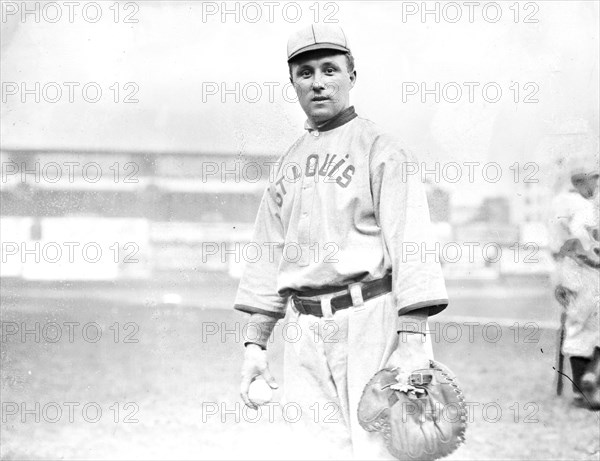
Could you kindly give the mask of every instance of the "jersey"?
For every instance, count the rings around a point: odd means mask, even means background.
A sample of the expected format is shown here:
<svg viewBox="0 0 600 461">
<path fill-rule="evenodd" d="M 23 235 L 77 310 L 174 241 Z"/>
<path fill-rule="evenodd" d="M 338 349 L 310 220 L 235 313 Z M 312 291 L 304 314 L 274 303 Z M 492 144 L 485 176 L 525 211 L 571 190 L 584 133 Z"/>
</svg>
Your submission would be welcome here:
<svg viewBox="0 0 600 461">
<path fill-rule="evenodd" d="M 261 201 L 254 228 L 253 243 L 258 250 L 252 260 L 248 259 L 239 285 L 234 307 L 243 312 L 265 314 L 275 318 L 284 318 L 287 300 L 291 292 L 344 286 L 351 283 L 378 279 L 391 272 L 394 303 L 400 315 L 429 306 L 429 315 L 435 315 L 448 305 L 446 289 L 435 243 L 424 186 L 415 171 L 418 162 L 392 138 L 383 132 L 373 122 L 357 116 L 352 106 L 316 130 L 306 125 L 307 132 L 296 141 L 279 161 Z"/>
</svg>

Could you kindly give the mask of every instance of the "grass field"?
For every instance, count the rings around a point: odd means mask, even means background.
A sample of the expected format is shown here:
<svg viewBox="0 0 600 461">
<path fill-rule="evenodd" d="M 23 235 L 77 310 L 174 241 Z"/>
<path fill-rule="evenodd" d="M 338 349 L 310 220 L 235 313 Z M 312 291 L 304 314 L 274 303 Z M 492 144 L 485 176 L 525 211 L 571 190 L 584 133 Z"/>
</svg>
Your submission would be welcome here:
<svg viewBox="0 0 600 461">
<path fill-rule="evenodd" d="M 0 440 L 1 459 L 291 459 L 295 455 L 286 449 L 286 431 L 281 409 L 275 406 L 272 415 L 243 411 L 238 396 L 238 379 L 243 347 L 239 341 L 241 315 L 230 310 L 174 307 L 155 305 L 124 305 L 100 300 L 91 291 L 88 299 L 42 301 L 3 299 L 1 375 L 2 418 Z M 554 396 L 555 331 L 521 323 L 519 329 L 505 325 L 498 340 L 496 328 L 474 327 L 470 336 L 467 327 L 442 321 L 434 346 L 436 358 L 449 366 L 459 376 L 471 408 L 466 444 L 449 459 L 600 459 L 599 413 L 570 406 L 570 385 L 563 399 Z M 504 313 L 520 299 L 488 299 L 483 292 L 480 299 L 457 301 L 456 312 L 469 313 L 469 303 Z M 270 350 L 273 371 L 282 386 L 282 342 L 277 339 Z M 543 300 L 527 297 L 531 312 L 538 311 Z M 23 328 L 33 331 L 22 337 Z"/>
</svg>

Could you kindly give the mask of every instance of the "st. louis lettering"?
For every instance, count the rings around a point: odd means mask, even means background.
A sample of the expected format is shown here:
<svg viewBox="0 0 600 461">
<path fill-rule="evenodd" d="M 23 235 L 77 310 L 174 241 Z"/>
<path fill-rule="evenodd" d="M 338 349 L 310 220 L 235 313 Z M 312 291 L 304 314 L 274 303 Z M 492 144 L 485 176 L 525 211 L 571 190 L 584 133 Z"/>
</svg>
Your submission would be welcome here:
<svg viewBox="0 0 600 461">
<path fill-rule="evenodd" d="M 308 178 L 312 177 L 316 178 L 320 177 L 332 179 L 323 182 L 333 182 L 342 188 L 346 188 L 350 183 L 356 169 L 354 165 L 350 164 L 346 164 L 350 154 L 339 158 L 337 154 L 326 154 L 324 160 L 317 154 L 311 154 L 307 158 L 304 170 L 304 176 Z M 295 182 L 302 177 L 302 173 L 297 166 L 292 164 L 289 168 L 285 164 L 282 168 L 279 177 L 275 182 L 277 204 L 281 206 L 284 197 L 288 191 L 283 182 Z M 291 174 L 288 174 L 288 168 L 291 169 Z"/>
</svg>

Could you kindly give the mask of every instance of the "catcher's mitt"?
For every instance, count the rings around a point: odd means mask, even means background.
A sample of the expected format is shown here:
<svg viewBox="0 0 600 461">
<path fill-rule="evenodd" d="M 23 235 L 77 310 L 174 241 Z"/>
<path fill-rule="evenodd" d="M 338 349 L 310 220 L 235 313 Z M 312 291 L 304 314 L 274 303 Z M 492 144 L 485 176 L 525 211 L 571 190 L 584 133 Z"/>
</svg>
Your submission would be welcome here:
<svg viewBox="0 0 600 461">
<path fill-rule="evenodd" d="M 464 398 L 454 376 L 447 367 L 435 361 L 430 361 L 430 368 L 412 371 L 409 383 L 398 383 L 396 368 L 386 368 L 377 372 L 365 387 L 358 408 L 358 421 L 365 430 L 382 432 L 388 449 L 392 455 L 402 460 L 435 460 L 448 455 L 464 442 L 467 416 Z"/>
</svg>

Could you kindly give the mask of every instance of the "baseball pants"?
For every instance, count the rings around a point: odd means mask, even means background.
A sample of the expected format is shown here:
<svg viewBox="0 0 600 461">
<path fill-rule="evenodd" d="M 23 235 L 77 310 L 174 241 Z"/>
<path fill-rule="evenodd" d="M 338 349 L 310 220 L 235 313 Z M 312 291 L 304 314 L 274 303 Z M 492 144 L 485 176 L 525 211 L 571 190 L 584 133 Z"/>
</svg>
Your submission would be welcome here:
<svg viewBox="0 0 600 461">
<path fill-rule="evenodd" d="M 288 312 L 286 332 L 295 332 L 286 340 L 284 358 L 284 404 L 296 407 L 299 420 L 289 421 L 294 445 L 294 452 L 298 458 L 311 459 L 394 459 L 385 446 L 382 435 L 365 431 L 358 423 L 357 414 L 358 404 L 364 388 L 373 375 L 386 365 L 389 358 L 398 345 L 398 335 L 396 331 L 397 313 L 391 292 L 363 302 L 359 292 L 353 294 L 353 306 L 331 315 L 330 300 L 335 294 L 310 298 L 320 300 L 324 317 L 300 314 L 294 310 Z M 427 338 L 428 347 L 432 358 L 431 341 Z"/>
<path fill-rule="evenodd" d="M 563 349 L 563 354 L 591 358 L 596 348 L 600 346 L 600 290 L 598 282 L 598 270 L 578 264 L 570 258 L 565 258 L 557 264 L 557 282 L 574 293 L 566 309 L 565 338 Z"/>
</svg>

